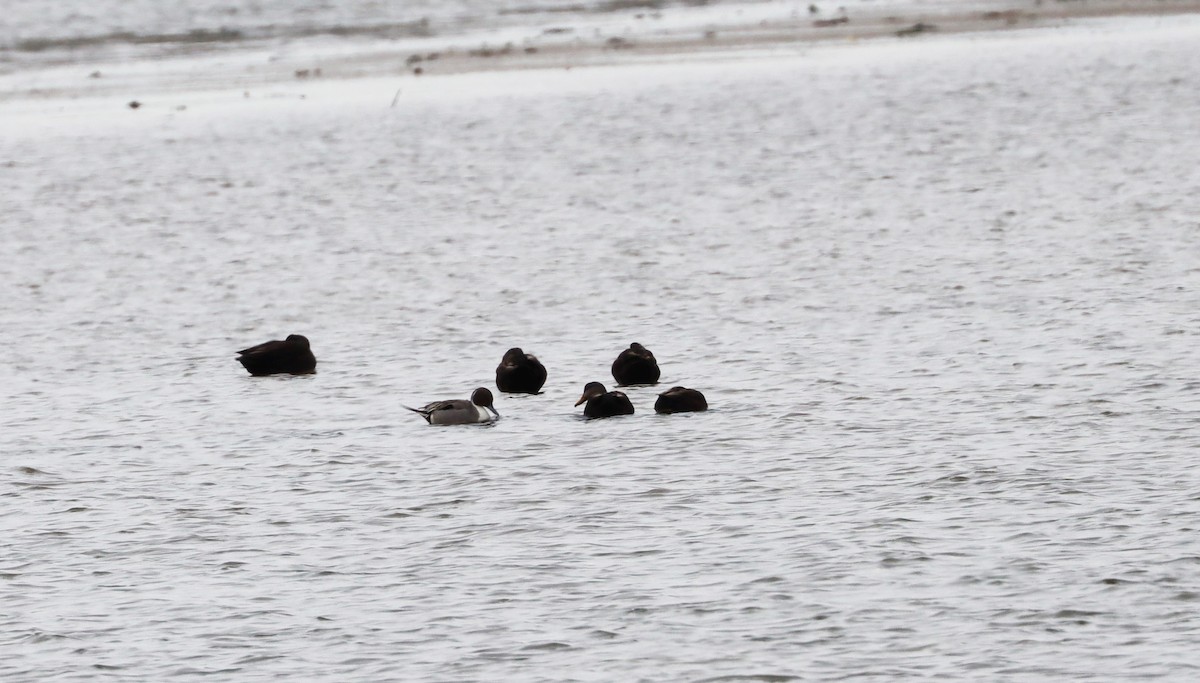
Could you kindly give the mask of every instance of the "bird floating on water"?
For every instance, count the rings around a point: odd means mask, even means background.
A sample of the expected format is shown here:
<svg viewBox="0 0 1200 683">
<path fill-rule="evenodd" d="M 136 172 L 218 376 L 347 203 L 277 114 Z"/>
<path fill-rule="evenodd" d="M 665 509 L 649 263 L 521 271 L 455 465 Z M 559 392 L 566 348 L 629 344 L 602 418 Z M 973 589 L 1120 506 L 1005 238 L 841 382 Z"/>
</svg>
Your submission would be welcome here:
<svg viewBox="0 0 1200 683">
<path fill-rule="evenodd" d="M 694 412 L 705 411 L 709 408 L 706 399 L 700 391 L 680 386 L 676 386 L 660 394 L 655 404 L 655 412 L 662 414 L 668 414 L 684 412 Z"/>
<path fill-rule="evenodd" d="M 493 395 L 487 388 L 481 387 L 473 391 L 469 400 L 459 399 L 432 402 L 420 408 L 405 408 L 422 416 L 431 424 L 444 425 L 466 424 L 491 422 L 501 417 L 493 405 Z"/>
<path fill-rule="evenodd" d="M 628 397 L 621 391 L 608 391 L 604 385 L 598 382 L 589 382 L 585 387 L 582 395 L 575 405 L 577 406 L 586 402 L 584 410 L 584 416 L 590 418 L 603 418 L 624 415 L 630 415 L 634 413 L 634 408 Z"/>
<path fill-rule="evenodd" d="M 544 366 L 534 355 L 524 353 L 521 348 L 513 347 L 506 352 L 496 370 L 496 384 L 500 392 L 537 394 L 547 379 L 547 372 Z"/>
<path fill-rule="evenodd" d="M 612 365 L 612 374 L 618 385 L 622 386 L 642 384 L 656 384 L 660 376 L 660 370 L 653 354 L 639 343 L 631 343 L 629 348 L 621 352 Z"/>
<path fill-rule="evenodd" d="M 292 334 L 284 340 L 273 340 L 238 351 L 238 360 L 253 376 L 261 376 L 286 373 L 295 375 L 314 373 L 316 364 L 316 359 L 310 348 L 310 342 L 304 335 Z"/>
</svg>

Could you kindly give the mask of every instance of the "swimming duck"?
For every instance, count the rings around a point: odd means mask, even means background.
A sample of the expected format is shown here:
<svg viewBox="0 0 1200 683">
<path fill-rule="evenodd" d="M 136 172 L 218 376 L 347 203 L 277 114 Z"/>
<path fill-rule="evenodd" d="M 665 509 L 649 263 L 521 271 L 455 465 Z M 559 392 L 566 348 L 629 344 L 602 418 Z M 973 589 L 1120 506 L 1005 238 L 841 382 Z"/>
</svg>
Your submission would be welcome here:
<svg viewBox="0 0 1200 683">
<path fill-rule="evenodd" d="M 585 385 L 583 394 L 575 406 L 585 403 L 584 415 L 589 418 L 601 418 L 634 414 L 634 408 L 627 396 L 619 391 L 608 391 L 604 385 L 598 382 L 590 382 Z"/>
<path fill-rule="evenodd" d="M 496 369 L 496 384 L 500 392 L 537 394 L 546 381 L 547 371 L 541 362 L 533 355 L 524 353 L 520 348 L 515 347 L 508 350 L 504 355 L 501 362 Z"/>
<path fill-rule="evenodd" d="M 676 386 L 660 394 L 655 404 L 655 412 L 662 414 L 667 414 L 685 412 L 696 412 L 708 410 L 708 406 L 705 397 L 700 391 L 680 386 Z"/>
<path fill-rule="evenodd" d="M 480 387 L 473 391 L 469 400 L 457 399 L 432 402 L 420 408 L 405 408 L 421 415 L 431 424 L 442 425 L 468 424 L 494 421 L 500 417 L 493 405 L 493 394 L 486 388 Z"/>
<path fill-rule="evenodd" d="M 653 354 L 639 343 L 632 343 L 629 348 L 621 352 L 612 365 L 612 374 L 618 385 L 622 386 L 640 384 L 656 384 L 660 376 L 660 370 Z"/>
<path fill-rule="evenodd" d="M 273 340 L 236 352 L 240 355 L 237 359 L 253 376 L 262 376 L 281 373 L 298 374 L 307 374 L 315 372 L 316 360 L 311 350 L 309 340 L 303 335 L 291 334 L 284 340 Z"/>
</svg>

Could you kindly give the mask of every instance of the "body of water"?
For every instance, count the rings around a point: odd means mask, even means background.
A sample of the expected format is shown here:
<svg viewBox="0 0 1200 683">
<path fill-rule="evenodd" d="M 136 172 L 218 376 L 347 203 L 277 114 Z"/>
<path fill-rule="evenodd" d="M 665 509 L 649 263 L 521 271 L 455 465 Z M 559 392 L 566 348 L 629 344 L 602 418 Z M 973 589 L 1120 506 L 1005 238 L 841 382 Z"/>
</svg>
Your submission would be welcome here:
<svg viewBox="0 0 1200 683">
<path fill-rule="evenodd" d="M 1196 332 L 1200 299 L 1200 176 L 1193 149 L 1200 103 L 1200 23 L 1178 19 L 1038 32 L 810 49 L 801 56 L 422 79 L 398 98 L 351 83 L 288 84 L 273 98 L 230 99 L 91 116 L 61 112 L 0 131 L 0 323 L 5 391 L 0 416 L 0 678 L 6 681 L 133 680 L 747 681 L 932 678 L 997 680 L 1189 680 L 1196 675 L 1200 588 L 1200 446 Z M 498 396 L 495 426 L 431 428 L 402 408 L 484 387 L 510 345 L 538 354 L 550 371 L 542 396 Z M 634 340 L 657 353 L 663 385 L 630 389 L 635 416 L 584 422 L 573 401 Z M 320 363 L 314 376 L 250 378 L 234 360 L 234 350 L 294 332 L 308 335 Z M 712 410 L 698 415 L 654 416 L 654 394 L 677 383 L 705 391 Z"/>
<path fill-rule="evenodd" d="M 246 43 L 289 43 L 313 37 L 356 39 L 398 39 L 427 37 L 549 21 L 653 12 L 698 6 L 739 4 L 728 0 L 515 0 L 350 0 L 331 2 L 324 0 L 239 0 L 196 2 L 189 0 L 138 1 L 102 0 L 92 2 L 13 0 L 6 8 L 6 21 L 0 28 L 0 65 L 5 61 L 23 62 L 82 60 L 114 55 L 145 55 L 176 51 L 230 49 Z"/>
<path fill-rule="evenodd" d="M 220 54 L 250 50 L 361 50 L 369 46 L 406 44 L 449 45 L 466 35 L 542 42 L 555 33 L 574 41 L 616 36 L 641 37 L 688 27 L 694 32 L 737 26 L 746 28 L 789 21 L 790 31 L 810 26 L 809 18 L 850 14 L 878 19 L 881 11 L 928 16 L 1009 7 L 1011 0 L 813 0 L 468 0 L 217 0 L 201 2 L 190 0 L 56 0 L 10 0 L 5 7 L 5 20 L 0 26 L 0 75 L 53 65 L 105 62 L 124 63 L 193 54 Z"/>
</svg>

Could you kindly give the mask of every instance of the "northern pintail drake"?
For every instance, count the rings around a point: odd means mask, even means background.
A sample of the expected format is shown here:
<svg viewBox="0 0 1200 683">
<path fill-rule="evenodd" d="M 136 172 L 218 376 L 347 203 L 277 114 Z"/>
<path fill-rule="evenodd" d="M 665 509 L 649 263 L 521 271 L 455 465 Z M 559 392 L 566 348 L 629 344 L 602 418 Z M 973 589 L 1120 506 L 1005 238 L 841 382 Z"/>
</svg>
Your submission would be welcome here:
<svg viewBox="0 0 1200 683">
<path fill-rule="evenodd" d="M 537 394 L 547 379 L 547 372 L 544 366 L 534 355 L 524 353 L 521 348 L 513 347 L 506 352 L 496 370 L 496 384 L 500 392 Z"/>
<path fill-rule="evenodd" d="M 706 411 L 708 407 L 706 399 L 700 391 L 680 386 L 676 386 L 660 394 L 655 404 L 655 412 L 662 414 L 669 414 L 673 413 Z"/>
<path fill-rule="evenodd" d="M 629 348 L 621 352 L 612 365 L 612 375 L 620 386 L 643 384 L 656 384 L 660 376 L 660 370 L 653 354 L 639 343 L 632 343 Z"/>
<path fill-rule="evenodd" d="M 493 394 L 486 388 L 481 387 L 474 390 L 469 400 L 457 399 L 432 402 L 420 408 L 405 408 L 417 413 L 426 419 L 429 424 L 447 425 L 481 423 L 494 421 L 500 417 L 493 405 Z"/>
<path fill-rule="evenodd" d="M 240 355 L 237 359 L 253 376 L 261 376 L 284 373 L 291 374 L 307 374 L 315 372 L 316 360 L 310 348 L 310 341 L 303 335 L 291 334 L 284 340 L 273 340 L 236 352 Z"/>
<path fill-rule="evenodd" d="M 586 402 L 584 416 L 590 418 L 602 418 L 634 414 L 634 408 L 628 397 L 621 391 L 608 391 L 604 385 L 598 382 L 589 382 L 585 387 L 582 395 L 575 405 L 577 406 Z"/>
</svg>

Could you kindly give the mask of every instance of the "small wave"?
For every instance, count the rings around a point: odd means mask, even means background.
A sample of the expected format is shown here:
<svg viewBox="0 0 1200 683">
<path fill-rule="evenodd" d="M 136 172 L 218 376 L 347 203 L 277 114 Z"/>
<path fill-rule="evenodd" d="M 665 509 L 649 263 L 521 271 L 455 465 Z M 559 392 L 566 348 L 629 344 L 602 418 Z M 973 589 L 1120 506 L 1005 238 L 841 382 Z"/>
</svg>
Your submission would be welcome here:
<svg viewBox="0 0 1200 683">
<path fill-rule="evenodd" d="M 67 50 L 115 44 L 150 45 L 175 43 L 182 44 L 229 42 L 244 39 L 245 35 L 242 31 L 221 29 L 216 31 L 202 30 L 195 30 L 184 33 L 152 34 L 146 35 L 129 32 L 116 32 L 86 36 L 33 38 L 18 41 L 10 48 L 17 51 L 30 52 L 38 52 L 61 49 Z"/>
<path fill-rule="evenodd" d="M 24 642 L 34 644 L 52 641 L 74 639 L 72 635 L 54 633 L 33 629 L 20 639 Z"/>
<path fill-rule="evenodd" d="M 35 53 L 61 50 L 65 51 L 126 45 L 139 46 L 188 47 L 278 39 L 298 39 L 318 37 L 340 37 L 345 38 L 368 37 L 383 39 L 418 38 L 436 36 L 428 17 L 412 21 L 357 25 L 299 26 L 268 26 L 245 29 L 196 29 L 183 32 L 145 33 L 121 31 L 89 35 L 27 38 L 1 48 L 9 51 Z"/>
<path fill-rule="evenodd" d="M 539 650 L 554 651 L 572 649 L 574 647 L 566 643 L 556 642 L 547 642 L 545 643 L 541 643 L 528 645 L 522 648 L 524 650 Z"/>
<path fill-rule="evenodd" d="M 709 678 L 701 679 L 699 683 L 731 683 L 743 681 L 752 681 L 768 683 L 785 683 L 789 681 L 799 680 L 797 676 L 785 674 L 733 674 Z"/>
<path fill-rule="evenodd" d="M 579 3 L 555 6 L 533 5 L 522 6 L 500 10 L 499 15 L 521 15 L 561 13 L 587 13 L 598 14 L 637 10 L 661 10 L 672 4 L 690 6 L 704 6 L 709 4 L 711 0 L 684 0 L 672 3 L 665 0 L 605 0 L 594 3 Z"/>
</svg>

